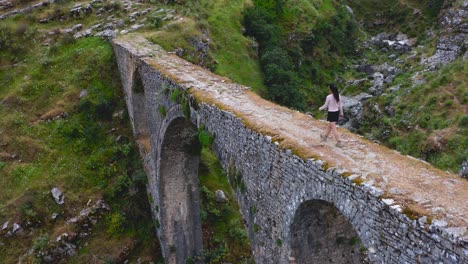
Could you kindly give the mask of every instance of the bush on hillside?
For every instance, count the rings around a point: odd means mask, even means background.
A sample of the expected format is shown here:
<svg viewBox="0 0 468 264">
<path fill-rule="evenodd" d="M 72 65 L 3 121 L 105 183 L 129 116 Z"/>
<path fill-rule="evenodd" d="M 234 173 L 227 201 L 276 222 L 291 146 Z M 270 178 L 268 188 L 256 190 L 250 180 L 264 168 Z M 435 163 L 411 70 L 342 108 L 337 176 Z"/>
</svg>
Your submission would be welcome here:
<svg viewBox="0 0 468 264">
<path fill-rule="evenodd" d="M 280 39 L 281 31 L 279 26 L 275 24 L 274 20 L 274 16 L 265 9 L 261 7 L 253 7 L 251 8 L 247 8 L 244 12 L 244 25 L 246 29 L 246 35 L 255 37 L 256 41 L 260 44 L 261 49 L 265 47 L 272 46 L 278 46 Z"/>
<path fill-rule="evenodd" d="M 429 10 L 429 15 L 433 17 L 437 17 L 444 4 L 444 0 L 428 0 L 427 6 L 428 12 Z"/>
</svg>

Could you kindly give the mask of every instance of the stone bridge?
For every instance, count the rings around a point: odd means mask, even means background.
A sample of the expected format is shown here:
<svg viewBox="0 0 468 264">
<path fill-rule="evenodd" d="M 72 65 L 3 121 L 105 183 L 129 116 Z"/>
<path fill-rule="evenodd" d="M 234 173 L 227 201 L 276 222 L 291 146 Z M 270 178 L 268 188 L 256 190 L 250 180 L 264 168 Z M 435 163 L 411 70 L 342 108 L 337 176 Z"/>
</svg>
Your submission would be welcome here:
<svg viewBox="0 0 468 264">
<path fill-rule="evenodd" d="M 378 145 L 344 130 L 340 130 L 345 146 L 341 148 L 335 147 L 334 142 L 320 142 L 319 134 L 327 124 L 300 113 L 268 102 L 244 87 L 183 60 L 135 35 L 131 35 L 114 40 L 114 45 L 129 114 L 148 176 L 148 193 L 163 254 L 167 263 L 185 263 L 202 252 L 202 234 L 199 214 L 198 165 L 198 131 L 203 129 L 215 137 L 212 147 L 225 170 L 236 195 L 249 234 L 256 263 L 359 263 L 363 260 L 372 263 L 468 263 L 468 182 L 453 175 L 433 168 L 429 164 Z"/>
</svg>

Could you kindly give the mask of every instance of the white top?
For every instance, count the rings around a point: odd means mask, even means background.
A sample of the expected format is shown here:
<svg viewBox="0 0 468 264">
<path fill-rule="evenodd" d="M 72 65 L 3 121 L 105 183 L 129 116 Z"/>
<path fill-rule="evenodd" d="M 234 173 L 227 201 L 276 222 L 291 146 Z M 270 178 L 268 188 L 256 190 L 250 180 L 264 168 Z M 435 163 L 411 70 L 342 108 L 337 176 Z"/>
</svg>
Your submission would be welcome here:
<svg viewBox="0 0 468 264">
<path fill-rule="evenodd" d="M 328 111 L 331 112 L 335 112 L 340 111 L 340 114 L 343 115 L 343 107 L 342 98 L 340 94 L 340 100 L 338 103 L 335 99 L 333 95 L 334 94 L 329 94 L 326 98 L 325 104 L 318 109 L 320 110 L 324 110 L 322 109 L 328 108 Z"/>
</svg>

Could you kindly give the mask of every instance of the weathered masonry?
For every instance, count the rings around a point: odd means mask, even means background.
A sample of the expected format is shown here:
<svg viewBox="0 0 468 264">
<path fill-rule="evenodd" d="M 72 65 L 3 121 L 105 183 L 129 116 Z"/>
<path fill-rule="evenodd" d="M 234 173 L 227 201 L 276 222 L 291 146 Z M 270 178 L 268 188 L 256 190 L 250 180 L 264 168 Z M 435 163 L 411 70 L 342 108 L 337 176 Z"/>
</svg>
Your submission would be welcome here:
<svg viewBox="0 0 468 264">
<path fill-rule="evenodd" d="M 198 160 L 198 130 L 203 129 L 214 136 L 213 149 L 227 172 L 231 185 L 235 191 L 252 243 L 252 249 L 257 263 L 359 263 L 363 258 L 372 263 L 468 263 L 468 238 L 467 234 L 468 208 L 468 182 L 433 168 L 428 164 L 385 148 L 342 130 L 345 146 L 337 149 L 332 142 L 320 143 L 319 134 L 326 124 L 300 113 L 281 107 L 260 98 L 246 88 L 202 69 L 166 52 L 135 35 L 114 40 L 114 47 L 122 79 L 128 110 L 149 178 L 148 193 L 164 257 L 167 263 L 185 263 L 189 259 L 195 260 L 202 249 L 197 176 Z"/>
</svg>

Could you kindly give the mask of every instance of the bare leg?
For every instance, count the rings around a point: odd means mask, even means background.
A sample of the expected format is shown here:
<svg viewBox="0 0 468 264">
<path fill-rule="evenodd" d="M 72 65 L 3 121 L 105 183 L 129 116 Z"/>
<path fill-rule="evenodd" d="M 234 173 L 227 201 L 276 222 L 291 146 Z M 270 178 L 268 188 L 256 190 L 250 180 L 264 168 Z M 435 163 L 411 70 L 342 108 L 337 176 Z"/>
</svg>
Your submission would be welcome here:
<svg viewBox="0 0 468 264">
<path fill-rule="evenodd" d="M 330 122 L 331 130 L 334 135 L 337 142 L 341 141 L 340 140 L 339 135 L 337 131 L 336 124 L 335 122 Z"/>
<path fill-rule="evenodd" d="M 332 129 L 331 124 L 330 122 L 329 122 L 326 129 L 324 136 L 324 138 L 322 139 L 326 140 Z"/>
</svg>

